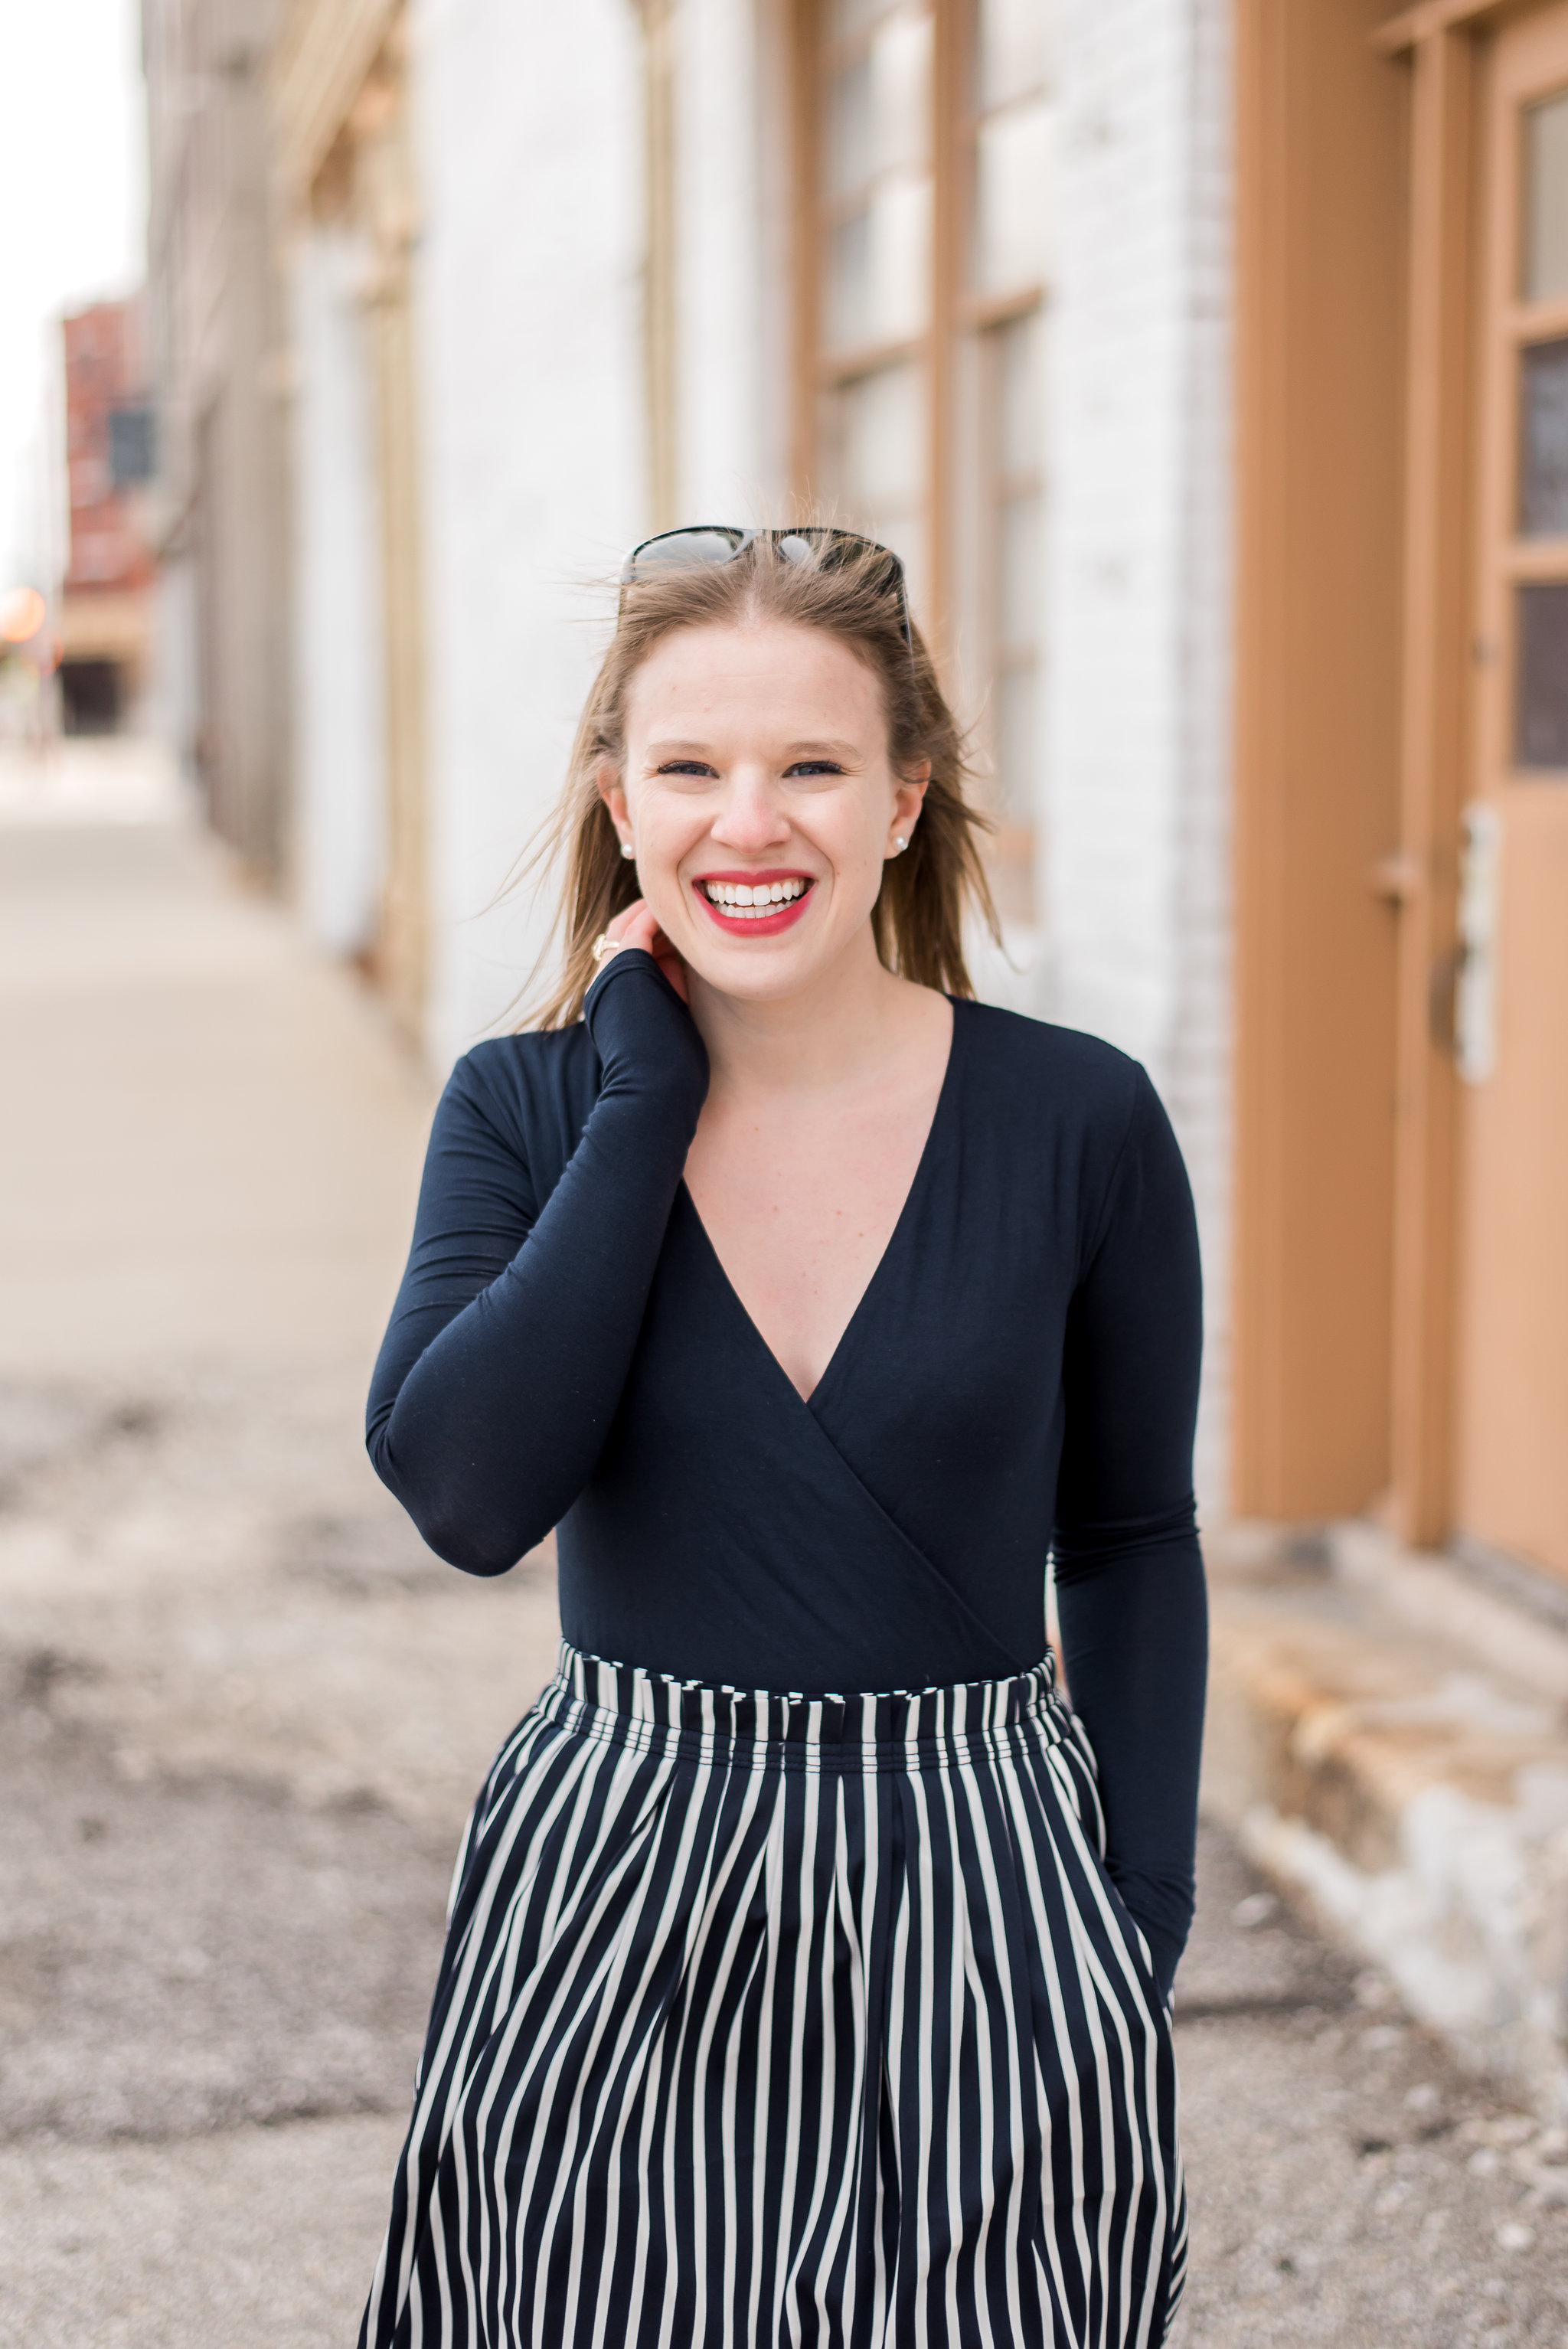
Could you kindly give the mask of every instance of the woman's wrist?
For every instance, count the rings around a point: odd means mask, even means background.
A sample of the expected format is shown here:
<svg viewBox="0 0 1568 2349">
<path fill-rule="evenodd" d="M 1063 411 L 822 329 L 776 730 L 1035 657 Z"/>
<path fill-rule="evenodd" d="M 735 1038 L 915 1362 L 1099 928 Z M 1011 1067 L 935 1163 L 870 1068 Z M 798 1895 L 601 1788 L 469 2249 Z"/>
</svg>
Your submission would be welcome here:
<svg viewBox="0 0 1568 2349">
<path fill-rule="evenodd" d="M 603 958 L 601 969 L 584 997 L 583 1016 L 607 1081 L 652 1082 L 661 1094 L 688 1097 L 693 1122 L 706 1097 L 709 1073 L 706 1047 L 687 1009 L 665 977 L 650 950 L 625 943 Z"/>
</svg>

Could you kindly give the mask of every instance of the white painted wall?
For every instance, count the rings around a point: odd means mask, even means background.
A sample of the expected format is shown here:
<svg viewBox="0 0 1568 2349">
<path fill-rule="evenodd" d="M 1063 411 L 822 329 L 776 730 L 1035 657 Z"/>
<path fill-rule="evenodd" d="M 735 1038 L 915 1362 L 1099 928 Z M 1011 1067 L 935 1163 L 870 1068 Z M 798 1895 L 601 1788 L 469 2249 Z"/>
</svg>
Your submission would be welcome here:
<svg viewBox="0 0 1568 2349">
<path fill-rule="evenodd" d="M 502 1016 L 543 942 L 546 913 L 524 899 L 491 903 L 514 860 L 557 797 L 573 728 L 614 610 L 614 579 L 625 549 L 645 530 L 642 314 L 644 126 L 640 29 L 630 0 L 414 0 L 412 60 L 422 221 L 417 278 L 428 621 L 431 865 L 435 921 L 428 1047 L 440 1067 Z"/>
<path fill-rule="evenodd" d="M 295 371 L 293 460 L 295 661 L 295 781 L 294 874 L 296 902 L 307 934 L 330 953 L 353 954 L 373 939 L 385 870 L 387 816 L 383 597 L 374 389 L 362 308 L 368 261 L 362 237 L 339 229 L 312 228 L 303 232 L 292 257 L 291 291 Z"/>
<path fill-rule="evenodd" d="M 1225 1487 L 1230 1178 L 1229 645 L 1229 201 L 1227 10 L 1223 0 L 1066 0 L 1062 34 L 1063 80 L 1047 636 L 1050 676 L 1041 873 L 1055 1018 L 1106 1036 L 1145 1061 L 1171 1110 L 1192 1174 L 1204 1247 L 1210 1330 L 1199 1463 L 1200 1495 L 1217 1513 Z"/>
</svg>

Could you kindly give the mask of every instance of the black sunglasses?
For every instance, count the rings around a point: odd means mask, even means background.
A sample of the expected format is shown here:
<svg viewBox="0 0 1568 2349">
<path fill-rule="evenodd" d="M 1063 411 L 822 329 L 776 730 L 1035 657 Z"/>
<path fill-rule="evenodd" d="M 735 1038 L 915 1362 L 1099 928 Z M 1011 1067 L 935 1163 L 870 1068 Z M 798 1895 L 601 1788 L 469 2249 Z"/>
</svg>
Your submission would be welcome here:
<svg viewBox="0 0 1568 2349">
<path fill-rule="evenodd" d="M 622 586 L 651 580 L 671 570 L 727 564 L 754 543 L 766 541 L 781 558 L 795 564 L 815 561 L 823 568 L 872 554 L 886 564 L 882 584 L 889 592 L 897 591 L 903 629 L 913 659 L 913 631 L 903 565 L 894 552 L 860 534 L 827 526 L 810 526 L 790 530 L 765 530 L 717 525 L 686 527 L 660 533 L 638 544 L 627 558 L 622 573 Z"/>
</svg>

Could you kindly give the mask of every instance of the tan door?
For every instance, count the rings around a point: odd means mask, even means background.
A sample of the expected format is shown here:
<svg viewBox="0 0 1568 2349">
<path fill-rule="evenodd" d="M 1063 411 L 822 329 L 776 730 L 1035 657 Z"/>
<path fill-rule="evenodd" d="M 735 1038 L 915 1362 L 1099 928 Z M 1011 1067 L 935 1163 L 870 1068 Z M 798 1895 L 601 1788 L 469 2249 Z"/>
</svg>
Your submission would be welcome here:
<svg viewBox="0 0 1568 2349">
<path fill-rule="evenodd" d="M 1455 1043 L 1464 1087 L 1457 1518 L 1460 1534 L 1487 1547 L 1568 1575 L 1568 5 L 1531 15 L 1495 36 L 1483 83 L 1480 326 L 1483 358 L 1480 401 L 1474 796 L 1466 812 Z"/>
</svg>

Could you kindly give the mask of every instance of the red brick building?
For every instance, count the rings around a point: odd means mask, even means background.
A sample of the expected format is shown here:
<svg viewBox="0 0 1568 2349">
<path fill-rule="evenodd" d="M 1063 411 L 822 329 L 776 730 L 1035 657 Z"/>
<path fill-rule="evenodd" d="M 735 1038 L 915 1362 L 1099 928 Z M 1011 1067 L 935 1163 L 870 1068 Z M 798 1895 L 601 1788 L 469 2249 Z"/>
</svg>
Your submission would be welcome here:
<svg viewBox="0 0 1568 2349">
<path fill-rule="evenodd" d="M 145 389 L 139 303 L 135 300 L 98 303 L 62 321 L 70 544 L 62 605 L 60 679 L 63 718 L 67 732 L 100 732 L 118 727 L 140 691 L 145 678 L 152 569 L 143 511 L 146 486 L 152 471 L 152 413 Z"/>
</svg>

